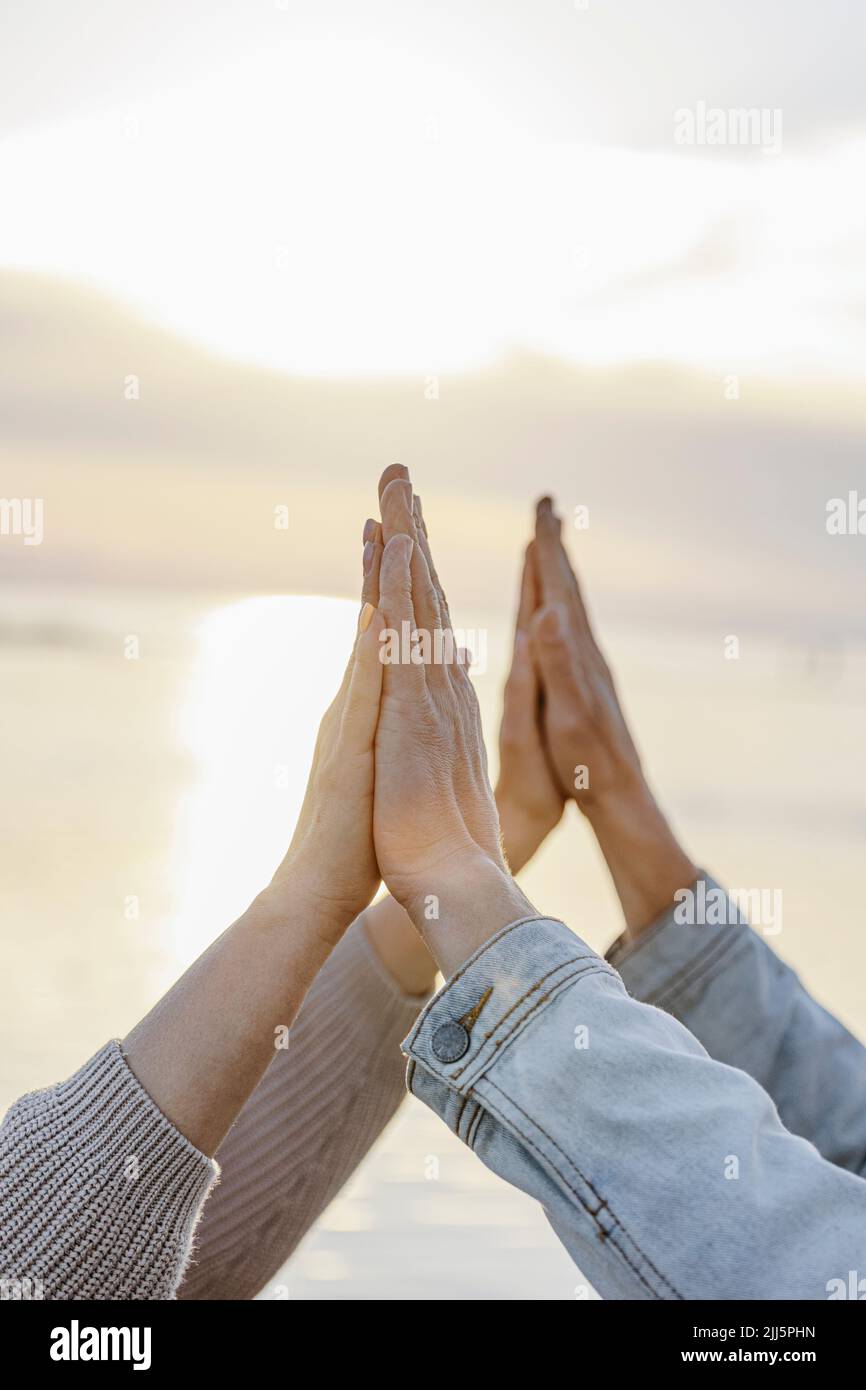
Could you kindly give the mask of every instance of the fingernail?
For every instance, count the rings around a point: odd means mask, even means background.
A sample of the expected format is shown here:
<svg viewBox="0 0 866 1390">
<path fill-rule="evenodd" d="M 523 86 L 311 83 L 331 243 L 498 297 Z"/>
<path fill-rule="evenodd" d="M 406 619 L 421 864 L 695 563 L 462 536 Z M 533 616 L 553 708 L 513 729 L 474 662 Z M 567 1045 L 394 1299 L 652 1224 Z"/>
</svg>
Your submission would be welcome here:
<svg viewBox="0 0 866 1390">
<path fill-rule="evenodd" d="M 370 624 L 375 610 L 374 606 L 367 601 L 363 606 L 359 618 L 359 632 L 362 633 L 366 631 Z"/>
<path fill-rule="evenodd" d="M 398 496 L 402 498 L 408 514 L 413 515 L 413 494 L 411 481 L 406 478 L 392 478 L 383 491 L 381 501 L 383 508 L 394 505 L 394 498 Z"/>
<path fill-rule="evenodd" d="M 540 620 L 539 629 L 542 636 L 547 639 L 556 640 L 560 638 L 563 632 L 562 610 L 559 605 L 553 605 L 545 612 Z"/>
<path fill-rule="evenodd" d="M 544 496 L 537 502 L 537 513 L 539 516 L 552 513 L 552 498 L 549 496 Z"/>
<path fill-rule="evenodd" d="M 369 574 L 372 563 L 375 547 L 372 540 L 368 539 L 365 544 L 363 550 L 362 564 L 363 568 L 363 572 L 366 577 Z"/>
<path fill-rule="evenodd" d="M 374 540 L 376 532 L 376 528 L 377 524 L 375 520 L 371 519 L 367 519 L 363 529 L 363 537 L 364 542 L 368 542 Z"/>
</svg>

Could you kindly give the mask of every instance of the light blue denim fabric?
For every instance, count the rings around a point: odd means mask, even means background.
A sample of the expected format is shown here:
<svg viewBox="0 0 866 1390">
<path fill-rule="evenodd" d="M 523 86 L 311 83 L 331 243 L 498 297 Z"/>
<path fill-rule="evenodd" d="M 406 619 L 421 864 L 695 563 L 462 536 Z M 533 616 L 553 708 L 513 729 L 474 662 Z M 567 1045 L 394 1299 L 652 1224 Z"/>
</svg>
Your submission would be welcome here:
<svg viewBox="0 0 866 1390">
<path fill-rule="evenodd" d="M 832 1282 L 866 1266 L 866 1181 L 824 1160 L 811 1143 L 786 1131 L 767 1092 L 744 1072 L 712 1059 L 692 1034 L 670 1015 L 630 997 L 616 971 L 562 924 L 549 919 L 529 919 L 507 926 L 469 959 L 426 1007 L 403 1046 L 409 1059 L 408 1084 L 493 1171 L 538 1199 L 574 1261 L 603 1297 L 629 1299 L 826 1299 Z M 452 1061 L 440 1060 L 458 1051 L 463 1036 L 466 1051 Z"/>
<path fill-rule="evenodd" d="M 787 1129 L 810 1140 L 829 1161 L 866 1177 L 866 1049 L 806 992 L 795 973 L 778 958 L 762 936 L 748 926 L 679 925 L 673 911 L 664 914 L 632 947 L 618 941 L 608 953 L 608 960 L 619 970 L 629 992 L 638 999 L 659 1006 L 679 1019 L 717 1060 L 747 1071 L 769 1092 Z M 708 890 L 720 888 L 715 879 L 704 877 Z"/>
</svg>

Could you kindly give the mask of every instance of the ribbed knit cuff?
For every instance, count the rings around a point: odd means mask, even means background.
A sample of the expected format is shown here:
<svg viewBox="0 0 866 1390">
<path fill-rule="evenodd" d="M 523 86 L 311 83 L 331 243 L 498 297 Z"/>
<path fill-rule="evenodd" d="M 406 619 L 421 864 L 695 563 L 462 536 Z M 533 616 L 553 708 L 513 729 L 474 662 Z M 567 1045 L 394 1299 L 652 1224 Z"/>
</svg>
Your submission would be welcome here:
<svg viewBox="0 0 866 1390">
<path fill-rule="evenodd" d="M 130 1070 L 116 1041 L 109 1042 L 69 1080 L 23 1097 L 10 1110 L 0 1130 L 0 1278 L 38 1281 L 46 1299 L 172 1299 L 187 1257 L 192 1234 L 203 1203 L 220 1170 L 216 1164 L 192 1145 L 158 1108 Z"/>
</svg>

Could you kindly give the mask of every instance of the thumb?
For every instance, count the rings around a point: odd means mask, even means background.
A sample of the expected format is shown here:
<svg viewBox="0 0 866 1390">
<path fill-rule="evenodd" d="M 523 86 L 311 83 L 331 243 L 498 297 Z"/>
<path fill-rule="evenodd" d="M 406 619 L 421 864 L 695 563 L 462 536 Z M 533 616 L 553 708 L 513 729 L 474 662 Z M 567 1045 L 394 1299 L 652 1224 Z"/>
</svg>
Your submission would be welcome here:
<svg viewBox="0 0 866 1390">
<path fill-rule="evenodd" d="M 533 663 L 528 632 L 519 629 L 515 638 L 511 668 L 504 688 L 502 725 L 503 731 L 515 737 L 525 737 L 530 734 L 536 721 L 539 687 L 538 676 Z"/>
<path fill-rule="evenodd" d="M 345 751 L 361 753 L 372 750 L 378 719 L 382 685 L 383 668 L 379 650 L 379 635 L 385 627 L 383 615 L 369 604 L 365 604 L 361 613 L 355 647 L 351 674 L 342 717 L 342 740 Z"/>
</svg>

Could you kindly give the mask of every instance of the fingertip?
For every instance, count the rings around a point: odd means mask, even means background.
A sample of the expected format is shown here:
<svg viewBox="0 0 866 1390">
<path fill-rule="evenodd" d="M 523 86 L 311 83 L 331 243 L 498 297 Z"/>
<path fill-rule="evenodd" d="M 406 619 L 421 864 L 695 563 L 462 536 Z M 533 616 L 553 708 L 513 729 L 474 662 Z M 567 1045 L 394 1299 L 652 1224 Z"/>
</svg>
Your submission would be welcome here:
<svg viewBox="0 0 866 1390">
<path fill-rule="evenodd" d="M 392 464 L 387 467 L 380 476 L 378 487 L 378 494 L 380 501 L 385 490 L 391 481 L 398 479 L 408 480 L 410 475 L 407 467 L 400 464 Z"/>
<path fill-rule="evenodd" d="M 408 565 L 414 546 L 412 538 L 404 532 L 397 532 L 389 539 L 384 548 L 383 559 L 387 557 L 394 561 L 402 561 Z"/>
<path fill-rule="evenodd" d="M 383 511 L 390 506 L 394 505 L 394 499 L 399 496 L 402 500 L 408 517 L 414 518 L 414 507 L 413 502 L 414 496 L 411 482 L 408 478 L 396 477 L 387 482 L 380 495 L 380 504 Z"/>
<path fill-rule="evenodd" d="M 359 619 L 356 646 L 357 660 L 367 665 L 375 661 L 380 647 L 380 637 L 385 628 L 385 619 L 380 610 L 368 603 L 363 606 Z"/>
</svg>

